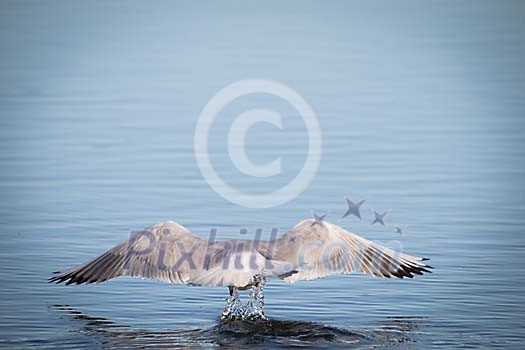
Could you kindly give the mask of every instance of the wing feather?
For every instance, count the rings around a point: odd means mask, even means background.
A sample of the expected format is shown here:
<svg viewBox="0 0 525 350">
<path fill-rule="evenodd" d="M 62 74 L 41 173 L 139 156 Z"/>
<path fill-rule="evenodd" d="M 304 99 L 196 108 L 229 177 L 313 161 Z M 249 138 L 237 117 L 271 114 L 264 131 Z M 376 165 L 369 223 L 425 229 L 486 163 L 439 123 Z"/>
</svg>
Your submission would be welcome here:
<svg viewBox="0 0 525 350">
<path fill-rule="evenodd" d="M 118 245 L 94 259 L 82 265 L 61 272 L 49 279 L 49 282 L 72 284 L 93 283 L 100 283 L 121 276 L 139 277 L 159 280 L 171 283 L 186 283 L 181 278 L 179 271 L 173 269 L 174 265 L 167 262 L 175 262 L 182 258 L 183 252 L 178 248 L 180 244 L 188 251 L 196 244 L 202 245 L 206 242 L 192 235 L 186 228 L 173 222 L 164 222 L 153 226 L 143 231 L 138 232 L 127 241 Z M 192 257 L 192 259 L 199 259 L 198 253 Z M 187 271 L 186 275 L 192 275 L 192 271 Z M 179 266 L 187 269 L 187 265 Z"/>
<path fill-rule="evenodd" d="M 385 277 L 412 278 L 416 275 L 420 275 L 431 272 L 432 267 L 423 262 L 428 259 L 413 256 L 398 252 L 370 241 L 364 238 L 347 231 L 336 225 L 326 222 L 319 224 L 313 224 L 313 220 L 304 220 L 298 224 L 276 241 L 274 259 L 291 263 L 298 272 L 289 276 L 282 276 L 284 280 L 290 282 L 306 279 L 312 279 L 334 274 L 359 272 L 379 277 Z"/>
</svg>

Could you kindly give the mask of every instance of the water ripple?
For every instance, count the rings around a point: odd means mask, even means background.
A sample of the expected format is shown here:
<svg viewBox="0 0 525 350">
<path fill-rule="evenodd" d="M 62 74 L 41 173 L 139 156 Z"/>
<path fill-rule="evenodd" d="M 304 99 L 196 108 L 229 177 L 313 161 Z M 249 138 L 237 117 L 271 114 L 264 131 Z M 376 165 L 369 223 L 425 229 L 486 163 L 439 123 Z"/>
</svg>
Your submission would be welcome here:
<svg viewBox="0 0 525 350">
<path fill-rule="evenodd" d="M 181 330 L 143 330 L 116 323 L 103 317 L 89 316 L 67 305 L 53 305 L 52 311 L 58 313 L 72 326 L 71 331 L 60 339 L 49 340 L 55 344 L 59 343 L 66 347 L 74 343 L 77 348 L 92 348 L 94 343 L 108 349 L 178 348 L 212 346 L 244 347 L 257 348 L 262 346 L 276 348 L 301 347 L 330 348 L 334 347 L 360 349 L 398 345 L 402 348 L 403 344 L 416 342 L 414 335 L 423 323 L 425 319 L 414 317 L 388 317 L 374 328 L 352 329 L 332 326 L 314 322 L 271 319 L 247 320 L 217 320 L 212 327 Z M 12 341 L 11 346 L 16 347 L 46 345 L 35 340 L 27 340 L 19 339 L 18 343 Z M 78 334 L 87 339 L 85 343 L 79 340 Z"/>
</svg>

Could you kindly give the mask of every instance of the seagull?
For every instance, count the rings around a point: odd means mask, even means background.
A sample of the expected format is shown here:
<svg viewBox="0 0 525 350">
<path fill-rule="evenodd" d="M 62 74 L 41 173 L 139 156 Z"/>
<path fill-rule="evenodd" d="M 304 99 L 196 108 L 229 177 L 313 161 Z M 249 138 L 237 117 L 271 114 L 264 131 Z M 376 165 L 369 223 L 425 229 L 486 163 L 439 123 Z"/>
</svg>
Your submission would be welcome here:
<svg viewBox="0 0 525 350">
<path fill-rule="evenodd" d="M 379 223 L 383 226 L 385 227 L 384 217 L 392 210 L 390 209 L 382 213 L 381 214 L 374 210 L 373 209 L 374 219 L 370 225 L 371 226 L 375 224 L 375 223 Z"/>
<path fill-rule="evenodd" d="M 363 199 L 355 204 L 352 200 L 345 196 L 345 198 L 347 205 L 347 210 L 343 215 L 340 220 L 341 220 L 348 216 L 352 214 L 354 215 L 362 221 L 361 213 L 360 212 L 360 208 L 362 205 L 366 200 L 367 199 Z"/>
<path fill-rule="evenodd" d="M 408 226 L 404 225 L 395 225 L 396 231 L 395 233 L 398 234 L 403 235 L 404 233 L 404 231 L 403 230 Z"/>
<path fill-rule="evenodd" d="M 339 274 L 362 273 L 379 277 L 412 278 L 417 275 L 430 272 L 431 267 L 424 262 L 428 259 L 397 252 L 352 233 L 335 224 L 324 221 L 322 225 L 312 225 L 316 220 L 308 219 L 300 222 L 280 237 L 269 241 L 230 240 L 226 241 L 209 242 L 194 235 L 183 226 L 173 221 L 163 222 L 132 234 L 130 238 L 90 261 L 78 266 L 57 273 L 47 281 L 67 284 L 100 283 L 122 276 L 137 277 L 193 286 L 215 286 L 228 287 L 230 295 L 224 315 L 228 317 L 234 312 L 238 312 L 239 302 L 238 291 L 252 288 L 252 295 L 262 295 L 262 289 L 267 278 L 275 278 L 291 283 L 303 280 L 310 280 L 330 275 Z"/>
</svg>

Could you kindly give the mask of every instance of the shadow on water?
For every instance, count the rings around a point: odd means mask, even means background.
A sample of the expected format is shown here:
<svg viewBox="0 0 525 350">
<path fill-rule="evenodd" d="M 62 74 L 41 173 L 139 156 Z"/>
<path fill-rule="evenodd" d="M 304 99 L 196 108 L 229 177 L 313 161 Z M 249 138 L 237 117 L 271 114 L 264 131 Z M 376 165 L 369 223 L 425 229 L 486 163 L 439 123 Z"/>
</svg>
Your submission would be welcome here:
<svg viewBox="0 0 525 350">
<path fill-rule="evenodd" d="M 273 319 L 248 321 L 244 320 L 224 321 L 218 320 L 215 325 L 207 329 L 200 329 L 165 331 L 142 330 L 119 324 L 101 317 L 88 316 L 66 305 L 55 305 L 53 309 L 67 315 L 80 323 L 73 332 L 89 337 L 96 343 L 107 349 L 143 348 L 177 348 L 211 346 L 220 346 L 250 348 L 268 347 L 275 348 L 302 347 L 329 348 L 350 348 L 355 349 L 391 346 L 402 349 L 405 345 L 416 342 L 413 336 L 421 326 L 425 319 L 414 317 L 399 317 L 387 318 L 374 328 L 354 330 L 335 327 L 313 322 L 277 320 Z"/>
</svg>

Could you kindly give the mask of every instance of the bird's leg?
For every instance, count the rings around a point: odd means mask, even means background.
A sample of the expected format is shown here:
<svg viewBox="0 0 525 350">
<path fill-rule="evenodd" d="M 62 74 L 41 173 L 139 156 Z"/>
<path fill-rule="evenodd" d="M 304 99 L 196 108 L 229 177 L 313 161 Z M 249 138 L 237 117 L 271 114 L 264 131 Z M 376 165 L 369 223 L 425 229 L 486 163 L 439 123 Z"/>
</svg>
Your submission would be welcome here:
<svg viewBox="0 0 525 350">
<path fill-rule="evenodd" d="M 253 283 L 252 290 L 249 297 L 249 300 L 245 308 L 244 315 L 243 319 L 260 319 L 264 320 L 267 319 L 264 314 L 264 288 L 266 281 L 266 277 L 261 275 L 257 274 L 253 276 Z"/>
<path fill-rule="evenodd" d="M 241 301 L 239 297 L 238 290 L 236 287 L 229 286 L 230 298 L 226 298 L 227 304 L 221 316 L 221 320 L 226 320 L 241 319 L 244 313 L 244 308 Z"/>
</svg>

